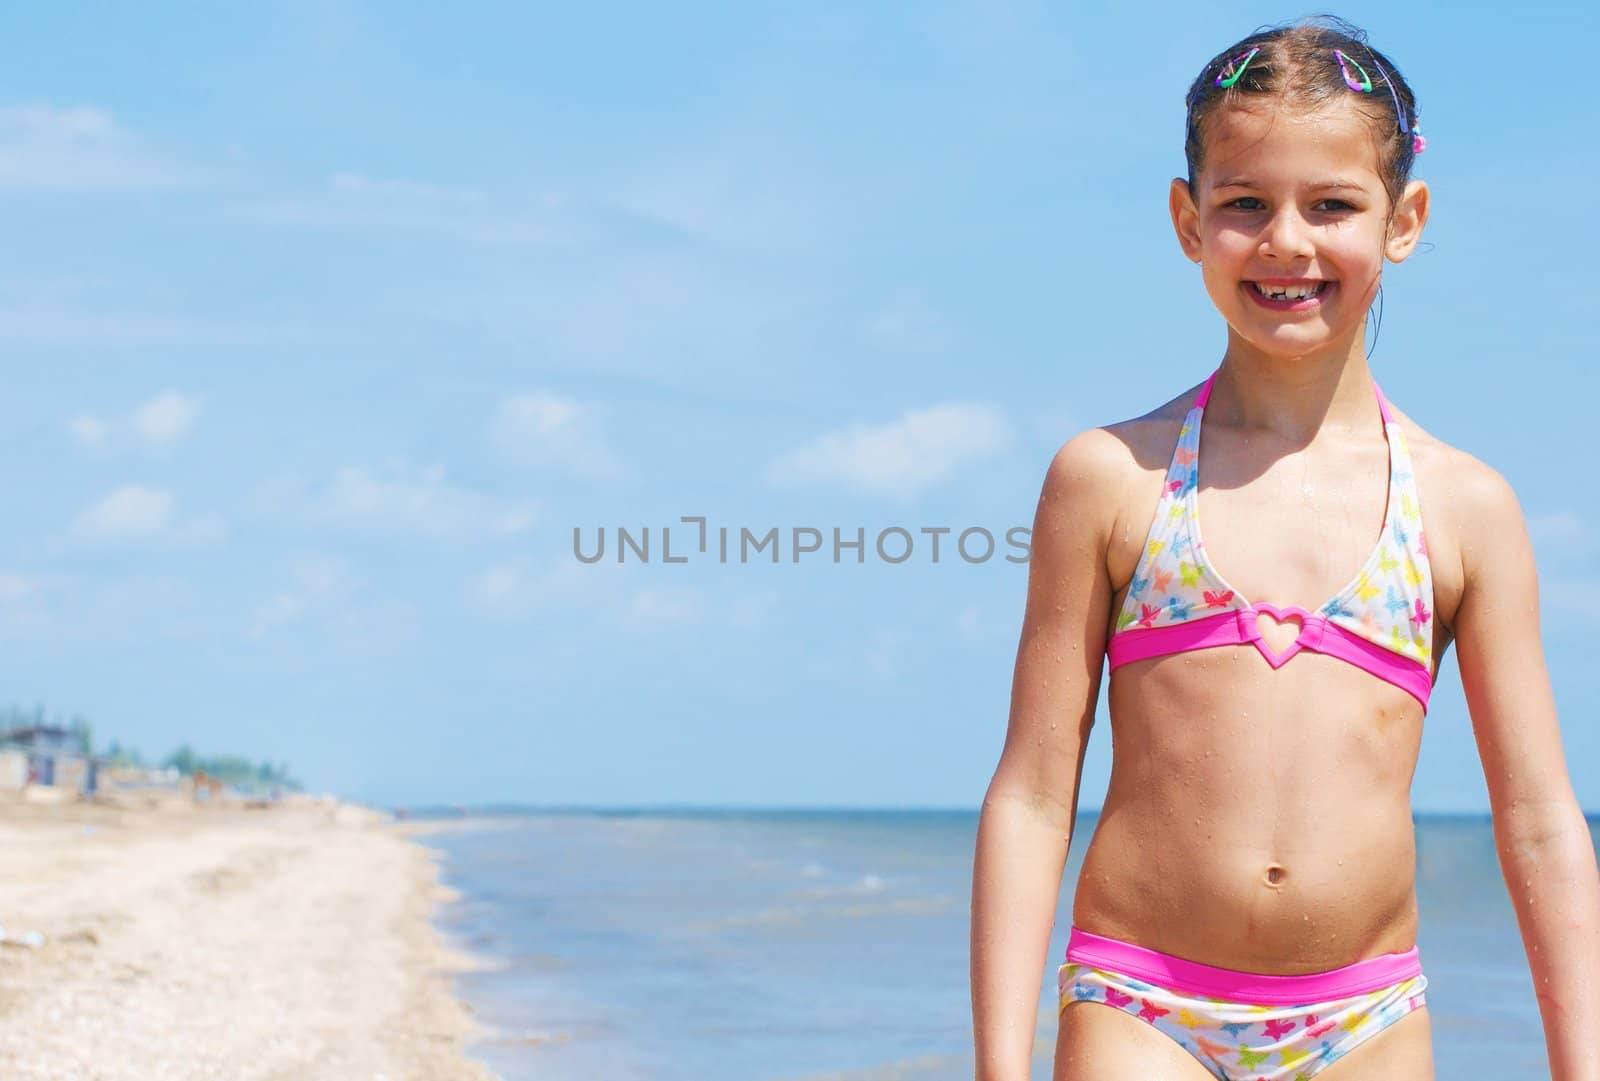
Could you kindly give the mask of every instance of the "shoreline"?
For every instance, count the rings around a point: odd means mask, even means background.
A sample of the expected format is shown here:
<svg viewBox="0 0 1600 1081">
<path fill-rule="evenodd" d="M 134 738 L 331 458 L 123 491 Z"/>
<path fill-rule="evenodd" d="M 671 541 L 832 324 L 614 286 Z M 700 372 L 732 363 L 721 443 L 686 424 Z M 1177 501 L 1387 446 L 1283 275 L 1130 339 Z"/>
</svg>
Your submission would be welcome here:
<svg viewBox="0 0 1600 1081">
<path fill-rule="evenodd" d="M 371 809 L 328 799 L 292 797 L 269 807 L 228 800 L 210 806 L 173 793 L 121 794 L 85 801 L 1 796 L 0 802 L 0 1056 L 7 1081 L 66 1078 L 100 1081 L 324 1078 L 396 1081 L 497 1081 L 490 1069 L 466 1056 L 467 1042 L 490 1035 L 453 990 L 454 976 L 483 967 L 476 958 L 449 944 L 434 920 L 437 907 L 455 896 L 441 881 L 438 853 L 412 837 L 413 826 Z"/>
</svg>

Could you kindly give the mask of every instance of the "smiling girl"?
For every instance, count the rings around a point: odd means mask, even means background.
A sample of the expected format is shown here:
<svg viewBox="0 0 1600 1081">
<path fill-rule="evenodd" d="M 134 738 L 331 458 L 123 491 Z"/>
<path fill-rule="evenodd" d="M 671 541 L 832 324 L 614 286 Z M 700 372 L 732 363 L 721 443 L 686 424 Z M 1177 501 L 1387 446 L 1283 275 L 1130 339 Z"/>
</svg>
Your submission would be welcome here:
<svg viewBox="0 0 1600 1081">
<path fill-rule="evenodd" d="M 1169 207 L 1178 240 L 1227 326 L 1227 348 L 1209 377 L 1142 417 L 1077 434 L 1054 457 L 1040 495 L 1006 742 L 980 815 L 973 884 L 972 987 L 979 1081 L 1025 1081 L 1031 1056 L 1036 996 L 1077 807 L 1083 757 L 1106 659 L 1114 754 L 1109 789 L 1076 886 L 1069 943 L 1061 969 L 1055 1081 L 1227 1078 L 1422 1081 L 1433 1077 L 1427 982 L 1418 951 L 1411 785 L 1432 682 L 1452 641 L 1488 786 L 1498 852 L 1528 956 L 1555 1081 L 1600 1081 L 1600 882 L 1590 835 L 1569 781 L 1541 646 L 1536 570 L 1519 501 L 1500 473 L 1432 436 L 1384 396 L 1368 367 L 1363 335 L 1385 261 L 1402 262 L 1415 250 L 1429 215 L 1429 188 L 1410 174 L 1422 147 L 1414 94 L 1394 64 L 1347 24 L 1318 21 L 1252 34 L 1207 63 L 1188 94 L 1187 177 L 1172 181 Z"/>
</svg>

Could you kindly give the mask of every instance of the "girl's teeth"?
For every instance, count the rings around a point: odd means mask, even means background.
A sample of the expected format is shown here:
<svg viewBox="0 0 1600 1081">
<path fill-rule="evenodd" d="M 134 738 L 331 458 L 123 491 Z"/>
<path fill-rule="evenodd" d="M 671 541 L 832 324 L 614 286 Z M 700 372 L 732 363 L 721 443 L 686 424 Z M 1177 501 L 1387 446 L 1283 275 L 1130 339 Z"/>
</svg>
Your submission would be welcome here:
<svg viewBox="0 0 1600 1081">
<path fill-rule="evenodd" d="M 1258 292 L 1265 296 L 1276 299 L 1284 299 L 1297 300 L 1316 295 L 1320 292 L 1325 283 L 1319 281 L 1313 285 L 1285 287 L 1273 286 L 1264 286 L 1259 283 L 1253 283 Z"/>
</svg>

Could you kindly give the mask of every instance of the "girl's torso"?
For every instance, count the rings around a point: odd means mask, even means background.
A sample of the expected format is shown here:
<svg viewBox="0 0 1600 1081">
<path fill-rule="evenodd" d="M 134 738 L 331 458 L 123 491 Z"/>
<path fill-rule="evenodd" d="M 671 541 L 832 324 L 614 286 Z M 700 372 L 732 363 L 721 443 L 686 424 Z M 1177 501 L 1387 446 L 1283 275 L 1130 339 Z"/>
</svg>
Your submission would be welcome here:
<svg viewBox="0 0 1600 1081">
<path fill-rule="evenodd" d="M 1254 644 L 1228 644 L 1124 661 L 1111 672 L 1108 697 L 1114 750 L 1110 785 L 1075 893 L 1073 923 L 1086 929 L 1199 962 L 1255 972 L 1299 973 L 1325 970 L 1414 945 L 1417 925 L 1410 790 L 1425 710 L 1415 693 L 1335 656 L 1302 648 L 1274 669 Z M 1204 521 L 1203 578 L 1189 580 L 1197 595 L 1219 578 L 1251 601 L 1320 612 L 1376 560 L 1380 531 L 1391 523 L 1391 446 L 1374 396 L 1370 432 L 1323 434 L 1304 448 L 1221 428 L 1207 412 L 1193 507 Z M 1125 607 L 1149 614 L 1147 539 L 1175 535 L 1152 523 L 1179 514 L 1168 486 L 1182 429 L 1201 390 L 1198 386 L 1146 416 L 1109 428 L 1133 450 L 1106 559 L 1114 593 L 1107 636 L 1132 629 Z M 1448 646 L 1463 583 L 1439 465 L 1445 449 L 1388 402 L 1412 474 L 1406 483 L 1426 539 L 1425 636 L 1405 650 L 1431 677 Z M 1293 627 L 1265 628 L 1278 654 L 1295 638 Z M 1137 570 L 1143 571 L 1140 594 L 1125 606 Z M 1343 622 L 1362 629 L 1348 608 Z"/>
</svg>

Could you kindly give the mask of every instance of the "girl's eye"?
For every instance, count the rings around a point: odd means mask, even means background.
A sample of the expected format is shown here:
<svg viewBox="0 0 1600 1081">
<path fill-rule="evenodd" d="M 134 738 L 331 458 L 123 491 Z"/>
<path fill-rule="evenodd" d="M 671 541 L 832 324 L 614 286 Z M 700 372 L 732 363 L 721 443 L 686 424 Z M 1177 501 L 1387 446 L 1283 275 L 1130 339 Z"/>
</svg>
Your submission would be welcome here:
<svg viewBox="0 0 1600 1081">
<path fill-rule="evenodd" d="M 1342 200 L 1330 198 L 1322 201 L 1321 205 L 1330 205 L 1332 210 L 1337 211 L 1351 210 L 1355 208 L 1350 204 Z"/>
<path fill-rule="evenodd" d="M 1245 211 L 1251 211 L 1260 209 L 1260 205 L 1254 206 L 1243 206 L 1240 204 L 1249 203 L 1260 204 L 1261 201 L 1255 197 L 1241 197 L 1230 201 L 1224 205 L 1228 207 L 1236 208 Z"/>
</svg>

